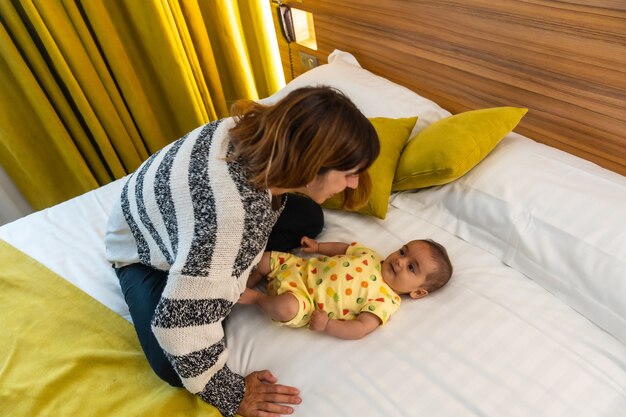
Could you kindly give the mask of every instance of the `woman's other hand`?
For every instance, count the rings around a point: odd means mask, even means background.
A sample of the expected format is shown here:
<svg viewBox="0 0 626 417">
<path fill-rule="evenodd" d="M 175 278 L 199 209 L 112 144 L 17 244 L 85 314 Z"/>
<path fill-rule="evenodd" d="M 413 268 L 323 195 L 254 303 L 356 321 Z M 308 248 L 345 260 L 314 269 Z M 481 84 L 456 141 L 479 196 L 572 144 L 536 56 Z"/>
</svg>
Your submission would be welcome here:
<svg viewBox="0 0 626 417">
<path fill-rule="evenodd" d="M 288 415 L 293 413 L 293 408 L 283 404 L 300 404 L 299 390 L 293 387 L 277 384 L 277 379 L 267 370 L 251 372 L 245 379 L 245 387 L 244 396 L 239 408 L 238 413 L 244 417 L 278 417 L 282 415 Z"/>
</svg>

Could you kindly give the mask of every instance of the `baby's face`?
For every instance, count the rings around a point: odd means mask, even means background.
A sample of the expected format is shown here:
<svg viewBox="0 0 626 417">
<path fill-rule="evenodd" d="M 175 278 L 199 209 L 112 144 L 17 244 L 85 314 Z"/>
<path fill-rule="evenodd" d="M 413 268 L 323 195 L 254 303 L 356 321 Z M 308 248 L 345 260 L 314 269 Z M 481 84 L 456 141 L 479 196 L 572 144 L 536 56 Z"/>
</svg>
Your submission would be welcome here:
<svg viewBox="0 0 626 417">
<path fill-rule="evenodd" d="M 383 261 L 382 268 L 382 276 L 386 283 L 396 292 L 402 294 L 409 294 L 414 298 L 418 298 L 424 294 L 419 290 L 425 286 L 427 276 L 431 272 L 436 271 L 437 265 L 432 258 L 431 249 L 428 243 L 416 240 L 408 243 L 395 252 L 391 254 Z"/>
</svg>

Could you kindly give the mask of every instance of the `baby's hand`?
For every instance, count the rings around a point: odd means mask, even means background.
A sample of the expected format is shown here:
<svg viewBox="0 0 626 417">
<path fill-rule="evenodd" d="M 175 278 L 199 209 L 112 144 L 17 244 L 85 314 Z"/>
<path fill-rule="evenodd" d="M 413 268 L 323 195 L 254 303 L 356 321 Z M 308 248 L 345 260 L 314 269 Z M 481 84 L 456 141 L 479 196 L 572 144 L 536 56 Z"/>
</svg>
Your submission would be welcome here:
<svg viewBox="0 0 626 417">
<path fill-rule="evenodd" d="M 319 247 L 319 246 L 318 242 L 314 239 L 304 236 L 301 240 L 301 248 L 302 252 L 307 253 L 318 253 Z"/>
<path fill-rule="evenodd" d="M 326 328 L 330 319 L 326 311 L 318 309 L 312 313 L 311 318 L 309 324 L 309 328 L 314 331 L 324 332 Z"/>
</svg>

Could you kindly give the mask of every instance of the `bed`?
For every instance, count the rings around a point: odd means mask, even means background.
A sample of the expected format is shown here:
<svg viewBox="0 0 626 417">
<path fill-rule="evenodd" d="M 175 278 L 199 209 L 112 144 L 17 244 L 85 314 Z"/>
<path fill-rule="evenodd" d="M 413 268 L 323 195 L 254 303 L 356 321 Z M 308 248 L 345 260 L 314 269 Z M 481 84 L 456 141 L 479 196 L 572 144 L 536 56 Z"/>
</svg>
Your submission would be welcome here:
<svg viewBox="0 0 626 417">
<path fill-rule="evenodd" d="M 404 185 L 395 175 L 404 155 L 414 162 L 408 144 L 452 117 L 451 112 L 415 91 L 365 69 L 355 53 L 335 49 L 324 60 L 329 62 L 304 73 L 265 101 L 272 102 L 298 86 L 321 84 L 334 86 L 350 96 L 367 117 L 416 122 L 380 135 L 382 147 L 392 160 L 374 180 L 386 179 L 364 214 L 325 208 L 326 223 L 319 240 L 362 241 L 385 255 L 410 239 L 431 238 L 446 246 L 454 266 L 453 278 L 444 288 L 420 300 L 406 300 L 392 321 L 360 341 L 343 341 L 301 329 L 277 326 L 251 306 L 236 306 L 226 324 L 230 368 L 241 373 L 270 368 L 282 383 L 299 387 L 303 398 L 294 416 L 547 416 L 617 417 L 624 415 L 626 404 L 626 177 L 594 163 L 516 132 L 527 116 L 522 98 L 477 108 L 499 108 L 498 113 L 463 119 L 462 132 L 473 131 L 467 145 L 475 147 L 471 162 L 456 160 L 445 179 L 435 168 L 404 176 Z M 183 390 L 169 387 L 153 375 L 142 354 L 114 272 L 104 257 L 103 239 L 108 214 L 123 185 L 121 179 L 86 194 L 0 227 L 0 294 L 3 334 L 0 338 L 0 416 L 35 416 L 86 415 L 219 416 L 217 410 Z M 444 182 L 414 188 L 419 181 Z M 493 133 L 483 150 L 485 131 Z M 464 147 L 461 157 L 472 153 Z"/>
</svg>

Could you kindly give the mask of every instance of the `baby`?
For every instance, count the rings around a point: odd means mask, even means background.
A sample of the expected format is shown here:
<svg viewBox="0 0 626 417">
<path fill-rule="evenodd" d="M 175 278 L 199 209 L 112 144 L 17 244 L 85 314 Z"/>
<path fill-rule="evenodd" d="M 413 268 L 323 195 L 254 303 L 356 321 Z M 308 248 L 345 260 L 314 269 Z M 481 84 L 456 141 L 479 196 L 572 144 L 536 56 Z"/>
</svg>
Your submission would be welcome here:
<svg viewBox="0 0 626 417">
<path fill-rule="evenodd" d="M 376 252 L 357 243 L 320 242 L 304 236 L 301 241 L 303 253 L 318 253 L 324 256 L 305 259 L 289 253 L 277 252 L 265 252 L 258 266 L 248 279 L 247 287 L 238 302 L 242 304 L 256 304 L 274 320 L 290 327 L 302 327 L 308 324 L 311 330 L 323 332 L 342 339 L 360 339 L 388 321 L 401 305 L 400 295 L 405 294 L 414 299 L 421 298 L 445 285 L 452 275 L 452 265 L 444 247 L 430 240 L 412 240 L 384 259 Z M 264 276 L 268 277 L 268 294 L 252 289 Z"/>
</svg>

